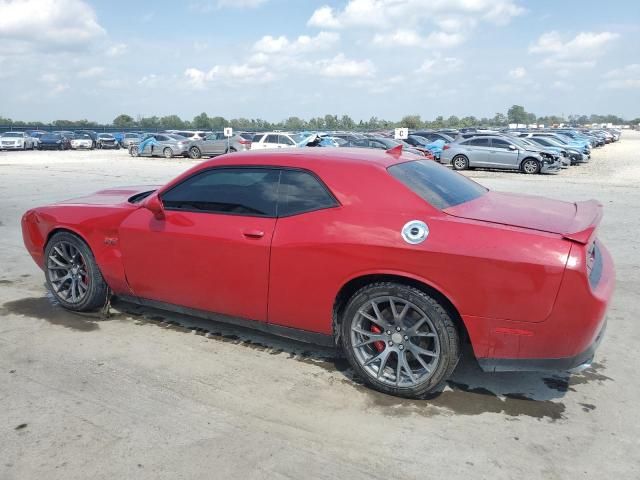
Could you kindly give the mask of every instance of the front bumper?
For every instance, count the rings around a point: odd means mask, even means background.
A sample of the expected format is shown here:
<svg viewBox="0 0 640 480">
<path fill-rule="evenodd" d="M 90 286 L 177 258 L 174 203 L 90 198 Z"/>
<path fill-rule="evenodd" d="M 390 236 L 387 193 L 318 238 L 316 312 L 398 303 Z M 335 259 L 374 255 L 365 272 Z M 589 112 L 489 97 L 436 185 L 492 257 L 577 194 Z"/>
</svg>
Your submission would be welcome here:
<svg viewBox="0 0 640 480">
<path fill-rule="evenodd" d="M 0 144 L 0 149 L 5 150 L 21 150 L 24 148 L 24 144 Z"/>
<path fill-rule="evenodd" d="M 551 163 L 542 163 L 542 166 L 540 172 L 543 173 L 555 173 L 559 171 L 562 167 L 562 164 L 560 160 L 556 160 L 555 162 Z"/>
</svg>

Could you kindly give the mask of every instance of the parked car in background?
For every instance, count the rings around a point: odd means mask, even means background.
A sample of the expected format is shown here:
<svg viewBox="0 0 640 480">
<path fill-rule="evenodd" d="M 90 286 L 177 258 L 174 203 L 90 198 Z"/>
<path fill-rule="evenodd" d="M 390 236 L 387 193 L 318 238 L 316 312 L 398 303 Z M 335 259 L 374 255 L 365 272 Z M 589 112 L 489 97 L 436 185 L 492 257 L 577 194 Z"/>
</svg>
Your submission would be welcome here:
<svg viewBox="0 0 640 480">
<path fill-rule="evenodd" d="M 80 138 L 88 138 L 85 136 L 88 136 L 92 141 L 92 148 L 96 148 L 97 144 L 97 132 L 90 130 L 78 130 L 74 132 L 73 131 L 74 136 L 83 136 Z"/>
<path fill-rule="evenodd" d="M 47 133 L 46 131 L 38 130 L 30 130 L 26 132 L 33 140 L 35 149 L 38 149 L 40 138 L 43 135 Z"/>
<path fill-rule="evenodd" d="M 94 311 L 104 307 L 111 294 L 130 302 L 234 324 L 341 349 L 356 376 L 376 391 L 420 399 L 440 391 L 455 369 L 466 343 L 484 371 L 568 370 L 589 365 L 604 334 L 606 310 L 614 291 L 615 273 L 612 258 L 596 233 L 602 218 L 602 205 L 596 201 L 568 202 L 511 193 L 494 192 L 436 163 L 405 154 L 371 149 L 305 148 L 273 155 L 253 151 L 203 162 L 161 187 L 116 187 L 64 202 L 31 209 L 22 216 L 23 242 L 42 273 L 55 302 L 70 311 Z"/>
<path fill-rule="evenodd" d="M 175 130 L 167 130 L 161 133 L 166 133 L 175 135 L 179 135 L 187 139 L 192 140 L 201 140 L 205 138 L 210 132 L 201 131 L 201 130 L 197 131 Z"/>
<path fill-rule="evenodd" d="M 141 136 L 136 133 L 132 133 L 128 132 L 130 133 L 124 133 L 121 142 L 120 140 L 120 144 L 122 148 L 126 148 L 128 150 L 130 146 L 135 145 L 137 145 L 141 140 Z"/>
<path fill-rule="evenodd" d="M 115 137 L 111 134 L 107 133 L 99 133 L 97 136 L 97 141 L 96 146 L 100 149 L 119 149 L 120 147 L 119 143 L 117 142 Z"/>
<path fill-rule="evenodd" d="M 70 141 L 71 148 L 74 149 L 90 149 L 90 150 L 94 149 L 95 143 L 93 138 L 89 134 L 85 133 L 76 133 Z"/>
<path fill-rule="evenodd" d="M 340 145 L 340 147 L 367 148 L 386 150 L 402 145 L 404 151 L 416 155 L 424 157 L 425 153 L 417 149 L 411 145 L 401 140 L 383 137 L 367 137 L 359 139 L 351 140 L 345 143 Z"/>
<path fill-rule="evenodd" d="M 255 135 L 250 146 L 250 150 L 256 150 L 280 148 L 296 148 L 298 144 L 304 139 L 300 134 L 277 132 L 267 132 L 261 133 Z"/>
<path fill-rule="evenodd" d="M 71 148 L 70 141 L 69 137 L 58 133 L 46 133 L 40 137 L 39 142 L 38 148 L 41 150 L 66 150 Z"/>
<path fill-rule="evenodd" d="M 0 135 L 0 150 L 33 150 L 36 142 L 27 132 L 16 132 L 12 131 L 10 132 L 5 132 Z"/>
<path fill-rule="evenodd" d="M 187 147 L 190 141 L 180 135 L 170 134 L 150 134 L 145 137 L 137 144 L 132 144 L 129 148 L 130 155 L 135 157 L 140 156 L 162 156 L 166 158 L 171 158 L 177 156 L 188 156 Z"/>
<path fill-rule="evenodd" d="M 250 150 L 252 142 L 239 134 L 233 136 L 228 138 L 224 136 L 223 132 L 218 132 L 207 135 L 203 140 L 193 140 L 187 143 L 187 149 L 189 157 L 193 159 L 198 159 L 204 156 L 212 156 L 241 151 Z"/>
<path fill-rule="evenodd" d="M 522 140 L 528 141 L 536 144 L 543 148 L 559 148 L 566 151 L 570 159 L 572 164 L 586 163 L 589 159 L 588 156 L 580 151 L 577 146 L 575 149 L 568 145 L 564 145 L 553 138 L 549 137 L 539 137 L 533 136 L 531 137 L 518 137 Z"/>
<path fill-rule="evenodd" d="M 523 148 L 506 137 L 490 136 L 478 136 L 467 139 L 462 138 L 445 146 L 440 161 L 444 164 L 450 164 L 456 170 L 463 170 L 476 167 L 497 169 L 518 170 L 527 174 L 549 173 L 556 172 L 561 168 L 561 161 L 557 155 Z"/>
<path fill-rule="evenodd" d="M 433 142 L 437 140 L 443 140 L 445 144 L 452 143 L 456 138 L 447 133 L 436 131 L 417 131 L 415 132 L 411 132 L 409 136 L 417 136 L 422 137 L 428 140 L 429 142 Z"/>
</svg>

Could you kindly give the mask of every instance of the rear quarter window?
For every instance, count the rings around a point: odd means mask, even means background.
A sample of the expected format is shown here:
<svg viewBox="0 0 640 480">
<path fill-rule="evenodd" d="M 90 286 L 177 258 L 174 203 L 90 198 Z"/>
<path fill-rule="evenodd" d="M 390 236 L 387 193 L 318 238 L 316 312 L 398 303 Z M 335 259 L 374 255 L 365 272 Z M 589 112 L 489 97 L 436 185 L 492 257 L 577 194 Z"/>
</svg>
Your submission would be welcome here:
<svg viewBox="0 0 640 480">
<path fill-rule="evenodd" d="M 473 200 L 483 195 L 488 189 L 458 173 L 454 172 L 443 166 L 429 160 L 418 160 L 395 165 L 388 168 L 390 174 L 432 206 L 441 210 Z"/>
</svg>

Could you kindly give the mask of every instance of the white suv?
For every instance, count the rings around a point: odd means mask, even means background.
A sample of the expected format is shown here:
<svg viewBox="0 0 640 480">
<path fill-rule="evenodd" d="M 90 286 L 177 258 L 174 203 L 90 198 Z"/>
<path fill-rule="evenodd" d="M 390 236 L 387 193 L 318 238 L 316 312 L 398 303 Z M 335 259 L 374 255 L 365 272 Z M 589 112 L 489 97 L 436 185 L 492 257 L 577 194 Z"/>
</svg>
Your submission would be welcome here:
<svg viewBox="0 0 640 480">
<path fill-rule="evenodd" d="M 303 140 L 302 136 L 298 134 L 285 133 L 279 132 L 267 132 L 265 133 L 256 134 L 253 139 L 251 145 L 251 150 L 253 150 L 283 148 L 295 148 L 299 142 Z"/>
</svg>

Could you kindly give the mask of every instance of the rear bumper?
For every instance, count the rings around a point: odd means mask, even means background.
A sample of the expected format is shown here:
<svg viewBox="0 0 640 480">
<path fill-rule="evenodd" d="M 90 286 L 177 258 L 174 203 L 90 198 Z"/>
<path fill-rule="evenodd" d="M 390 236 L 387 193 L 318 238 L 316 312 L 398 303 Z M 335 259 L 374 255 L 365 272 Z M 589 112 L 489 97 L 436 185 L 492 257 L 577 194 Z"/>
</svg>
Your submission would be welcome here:
<svg viewBox="0 0 640 480">
<path fill-rule="evenodd" d="M 544 321 L 533 322 L 462 315 L 476 356 L 482 368 L 488 371 L 567 370 L 575 368 L 591 360 L 604 334 L 606 311 L 612 297 L 615 284 L 615 273 L 612 259 L 604 246 L 598 241 L 600 260 L 597 273 L 590 282 L 586 270 L 586 255 L 584 246 L 576 244 L 572 247 L 562 281 L 551 313 Z"/>
<path fill-rule="evenodd" d="M 576 355 L 570 357 L 554 358 L 479 358 L 478 362 L 483 371 L 488 372 L 531 371 L 567 371 L 589 366 L 594 359 L 595 353 L 603 338 L 606 327 L 606 322 L 604 323 L 595 340 L 588 348 Z"/>
</svg>

